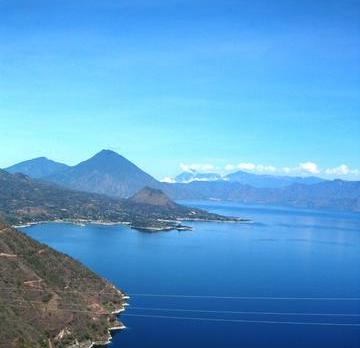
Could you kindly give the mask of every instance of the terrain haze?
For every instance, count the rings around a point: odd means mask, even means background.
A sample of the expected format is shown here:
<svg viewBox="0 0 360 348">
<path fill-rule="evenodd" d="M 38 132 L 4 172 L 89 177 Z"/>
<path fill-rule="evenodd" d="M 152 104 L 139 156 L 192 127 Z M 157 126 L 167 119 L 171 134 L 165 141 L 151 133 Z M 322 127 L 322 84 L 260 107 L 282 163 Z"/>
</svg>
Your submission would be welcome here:
<svg viewBox="0 0 360 348">
<path fill-rule="evenodd" d="M 47 176 L 41 177 L 39 183 L 51 183 L 77 191 L 83 191 L 111 196 L 115 198 L 128 198 L 144 188 L 161 189 L 174 200 L 195 199 L 232 201 L 250 204 L 278 205 L 300 208 L 338 210 L 360 212 L 360 181 L 324 180 L 314 177 L 297 177 L 261 175 L 252 174 L 239 171 L 226 177 L 206 177 L 208 180 L 198 180 L 181 183 L 167 183 L 159 182 L 120 154 L 110 150 L 102 150 L 90 158 L 72 167 L 63 168 Z M 39 163 L 38 159 L 33 159 L 14 167 L 23 166 L 29 175 L 28 169 L 32 168 L 35 174 L 35 179 L 39 171 L 44 165 L 43 160 Z M 2 176 L 6 180 L 13 181 L 16 175 L 20 175 L 20 179 L 31 181 L 21 174 L 15 174 L 10 179 L 4 172 Z M 11 187 L 6 186 L 6 193 Z"/>
</svg>

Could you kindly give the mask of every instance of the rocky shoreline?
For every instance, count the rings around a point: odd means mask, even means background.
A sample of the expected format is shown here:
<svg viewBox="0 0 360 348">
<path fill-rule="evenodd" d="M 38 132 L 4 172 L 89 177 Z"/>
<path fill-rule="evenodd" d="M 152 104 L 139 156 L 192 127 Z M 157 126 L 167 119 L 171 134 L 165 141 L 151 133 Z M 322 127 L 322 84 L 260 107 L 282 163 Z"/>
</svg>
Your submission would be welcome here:
<svg viewBox="0 0 360 348">
<path fill-rule="evenodd" d="M 111 325 L 114 325 L 108 328 L 108 336 L 104 340 L 92 341 L 88 340 L 81 342 L 76 342 L 73 344 L 67 346 L 66 348 L 99 348 L 106 347 L 111 343 L 114 332 L 115 333 L 118 331 L 124 330 L 126 327 L 122 322 L 118 320 L 117 316 L 122 312 L 125 311 L 125 307 L 128 305 L 125 301 L 129 299 L 130 297 L 124 294 L 122 294 L 122 298 L 124 302 L 121 307 L 121 308 L 115 310 L 110 313 L 109 312 L 109 317 L 116 316 L 115 323 Z"/>
</svg>

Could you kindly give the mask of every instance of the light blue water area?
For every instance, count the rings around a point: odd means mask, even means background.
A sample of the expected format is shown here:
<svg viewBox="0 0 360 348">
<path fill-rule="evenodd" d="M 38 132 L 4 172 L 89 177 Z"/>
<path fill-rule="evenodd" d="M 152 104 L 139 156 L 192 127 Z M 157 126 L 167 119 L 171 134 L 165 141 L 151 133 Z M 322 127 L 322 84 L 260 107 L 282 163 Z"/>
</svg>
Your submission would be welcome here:
<svg viewBox="0 0 360 348">
<path fill-rule="evenodd" d="M 219 348 L 308 347 L 332 347 L 351 348 L 360 347 L 360 327 L 322 324 L 360 324 L 360 301 L 348 298 L 360 298 L 360 215 L 325 212 L 305 211 L 278 208 L 241 206 L 236 204 L 212 202 L 185 202 L 188 204 L 222 214 L 249 217 L 254 221 L 249 224 L 207 223 L 192 223 L 193 231 L 175 232 L 164 232 L 151 234 L 131 230 L 123 226 L 109 226 L 89 225 L 84 227 L 67 224 L 38 225 L 23 230 L 32 237 L 76 258 L 130 294 L 129 306 L 122 320 L 128 328 L 115 336 L 111 348 L 215 347 Z M 198 296 L 186 297 L 140 296 L 135 294 Z M 288 314 L 284 315 L 275 313 L 307 313 L 312 315 Z M 202 310 L 207 312 L 193 312 L 188 310 Z M 228 297 L 254 297 L 249 299 Z M 344 314 L 338 316 L 324 314 Z M 229 311 L 238 313 L 223 313 Z"/>
</svg>

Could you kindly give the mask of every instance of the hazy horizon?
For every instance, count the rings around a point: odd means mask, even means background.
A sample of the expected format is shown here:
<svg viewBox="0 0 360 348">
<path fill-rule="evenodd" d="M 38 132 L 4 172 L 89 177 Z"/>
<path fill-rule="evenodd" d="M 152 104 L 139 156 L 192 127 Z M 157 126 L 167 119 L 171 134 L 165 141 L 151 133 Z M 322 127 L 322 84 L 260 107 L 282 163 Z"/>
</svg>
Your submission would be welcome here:
<svg viewBox="0 0 360 348">
<path fill-rule="evenodd" d="M 104 147 L 113 149 L 159 179 L 178 174 L 183 167 L 231 172 L 238 168 L 267 174 L 312 175 L 360 180 L 360 72 L 360 28 L 358 24 L 360 5 L 357 1 L 250 1 L 214 0 L 193 2 L 189 0 L 165 1 L 70 1 L 0 1 L 0 43 L 2 48 L 0 63 L 0 147 L 5 150 L 0 157 L 0 167 L 5 167 L 27 159 L 42 156 L 73 165 L 91 156 Z"/>
<path fill-rule="evenodd" d="M 349 176 L 335 173 L 326 173 L 327 170 L 322 170 L 310 162 L 306 163 L 300 163 L 299 166 L 290 168 L 288 172 L 284 171 L 283 168 L 279 168 L 273 167 L 272 169 L 251 163 L 240 163 L 237 165 L 231 165 L 229 164 L 224 167 L 218 167 L 207 164 L 190 164 L 180 163 L 178 170 L 174 175 L 168 175 L 157 177 L 150 172 L 122 154 L 118 153 L 120 155 L 124 157 L 152 176 L 160 181 L 167 182 L 173 182 L 176 176 L 184 172 L 193 173 L 210 173 L 219 174 L 224 177 L 230 174 L 240 171 L 253 174 L 264 175 L 302 177 L 317 177 L 329 180 L 339 179 L 348 180 L 352 180 Z M 80 162 L 72 163 L 59 162 L 69 166 L 74 166 L 91 158 L 102 151 L 111 151 L 117 153 L 116 151 L 109 149 L 100 149 L 97 153 L 92 155 L 88 158 L 83 158 Z M 43 158 L 58 162 L 52 158 L 45 155 L 27 159 L 22 161 L 10 164 L 11 165 L 1 168 L 4 169 L 23 162 Z M 354 181 L 359 181 L 355 177 Z M 207 178 L 202 180 L 207 181 Z"/>
</svg>

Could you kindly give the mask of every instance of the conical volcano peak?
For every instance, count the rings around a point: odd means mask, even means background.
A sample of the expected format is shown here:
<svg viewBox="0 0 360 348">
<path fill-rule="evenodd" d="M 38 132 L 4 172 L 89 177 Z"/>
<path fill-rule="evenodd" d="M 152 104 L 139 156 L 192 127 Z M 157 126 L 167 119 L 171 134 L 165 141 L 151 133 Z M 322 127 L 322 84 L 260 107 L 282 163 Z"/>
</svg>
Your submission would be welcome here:
<svg viewBox="0 0 360 348">
<path fill-rule="evenodd" d="M 155 187 L 160 184 L 152 177 L 123 156 L 111 150 L 105 149 L 99 152 L 90 158 L 72 167 L 68 170 L 48 178 L 48 180 L 56 183 L 76 190 L 100 193 L 120 197 L 128 197 L 136 192 L 145 186 L 150 186 Z"/>
<path fill-rule="evenodd" d="M 176 207 L 176 203 L 174 202 L 161 190 L 146 186 L 130 198 L 129 199 L 130 202 L 140 204 L 145 204 L 163 207 L 171 208 Z"/>
</svg>

